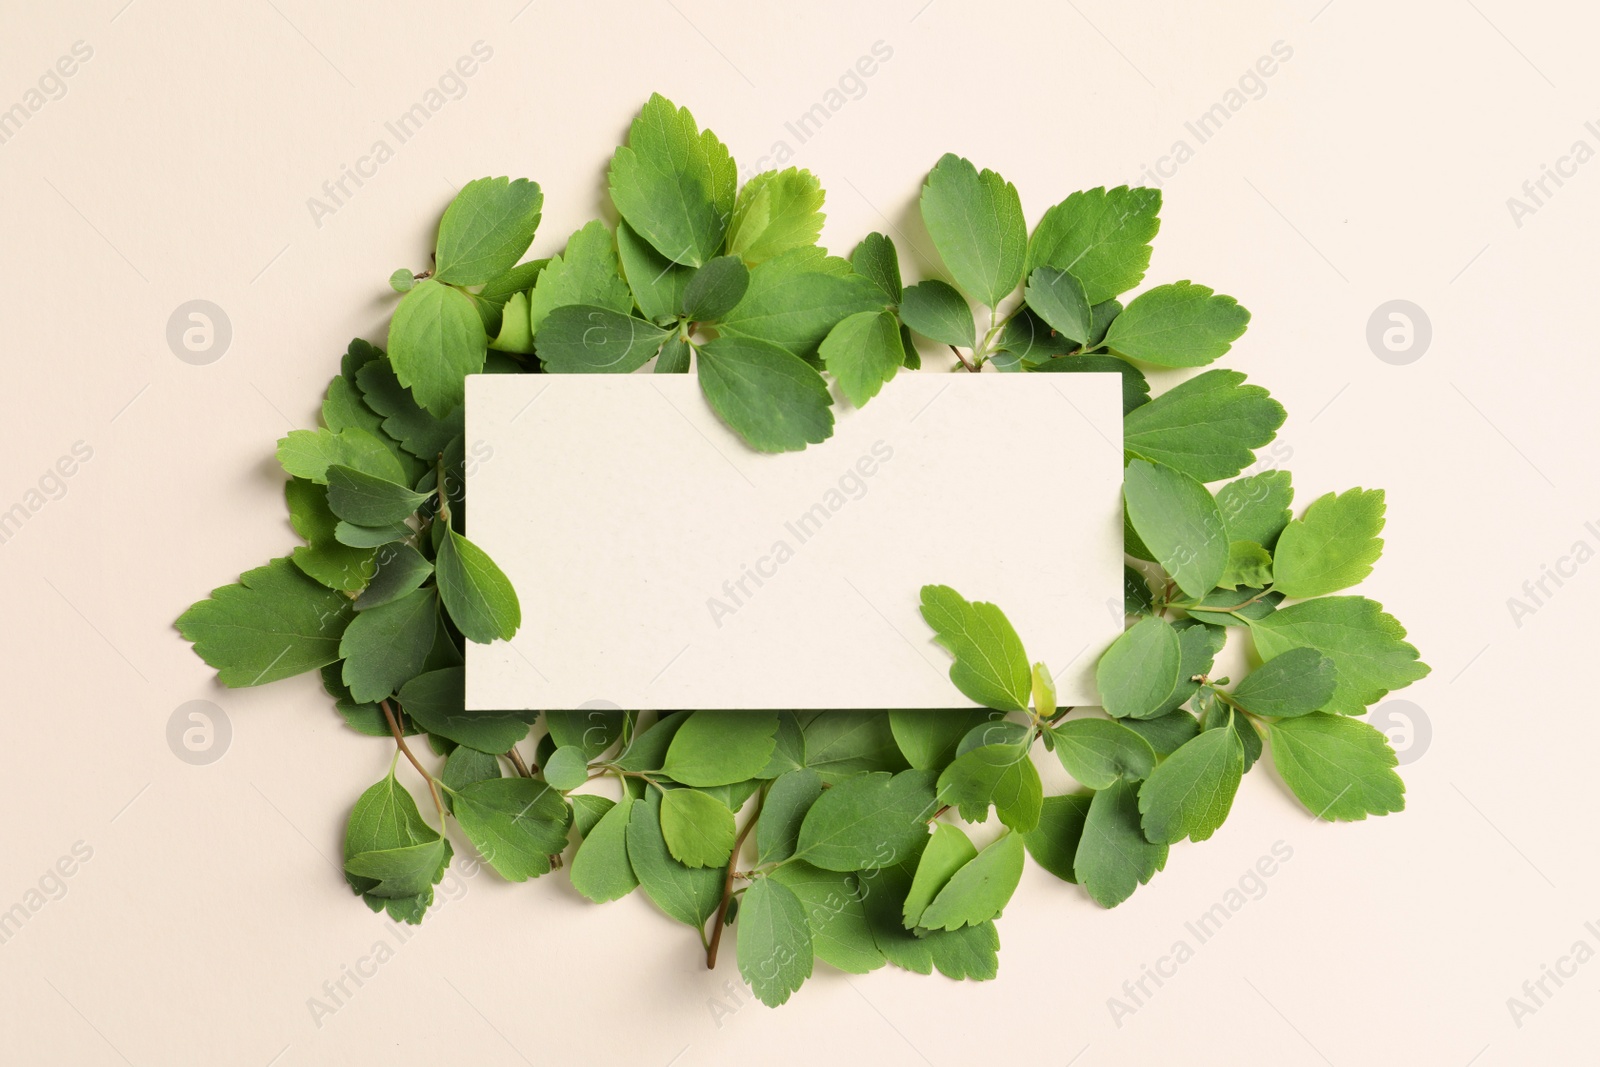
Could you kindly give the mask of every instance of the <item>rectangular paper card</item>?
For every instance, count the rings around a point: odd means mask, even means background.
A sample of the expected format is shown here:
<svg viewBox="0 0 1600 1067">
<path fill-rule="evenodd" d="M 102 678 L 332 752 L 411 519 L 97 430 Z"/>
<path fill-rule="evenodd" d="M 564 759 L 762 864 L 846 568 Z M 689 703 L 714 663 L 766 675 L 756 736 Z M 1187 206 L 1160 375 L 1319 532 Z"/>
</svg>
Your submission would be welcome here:
<svg viewBox="0 0 1600 1067">
<path fill-rule="evenodd" d="M 467 379 L 468 533 L 503 568 L 519 594 L 524 622 L 512 641 L 467 646 L 466 697 L 469 710 L 570 709 L 601 700 L 629 709 L 947 708 L 970 705 L 947 678 L 951 660 L 919 613 L 922 585 L 948 584 L 968 599 L 996 602 L 1013 622 L 1030 656 L 1054 670 L 1061 704 L 1094 704 L 1093 663 L 1123 629 L 1121 388 L 1118 374 L 900 374 L 862 410 L 838 400 L 833 438 L 797 453 L 755 453 L 717 418 L 690 375 L 476 375 Z"/>
</svg>

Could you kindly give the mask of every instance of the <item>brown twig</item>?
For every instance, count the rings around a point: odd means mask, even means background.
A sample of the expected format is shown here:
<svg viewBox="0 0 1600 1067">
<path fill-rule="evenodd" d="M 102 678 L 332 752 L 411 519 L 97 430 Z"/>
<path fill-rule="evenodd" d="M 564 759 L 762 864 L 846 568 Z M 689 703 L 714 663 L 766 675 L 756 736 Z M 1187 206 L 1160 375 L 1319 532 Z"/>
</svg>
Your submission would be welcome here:
<svg viewBox="0 0 1600 1067">
<path fill-rule="evenodd" d="M 531 771 L 514 744 L 508 751 L 508 755 L 515 768 L 520 776 L 526 778 L 530 778 L 533 776 Z"/>
<path fill-rule="evenodd" d="M 433 800 L 439 813 L 442 826 L 445 816 L 445 809 L 434 779 L 426 770 L 410 749 L 405 740 L 397 718 L 387 699 L 379 701 L 399 750 L 405 756 L 427 783 Z"/>
<path fill-rule="evenodd" d="M 725 927 L 726 914 L 731 902 L 735 869 L 742 846 L 759 819 L 765 798 L 764 790 L 758 797 L 756 807 L 751 817 L 739 833 L 733 846 L 724 880 L 722 898 L 713 920 L 714 924 L 707 950 L 707 969 L 715 968 L 722 932 Z"/>
</svg>

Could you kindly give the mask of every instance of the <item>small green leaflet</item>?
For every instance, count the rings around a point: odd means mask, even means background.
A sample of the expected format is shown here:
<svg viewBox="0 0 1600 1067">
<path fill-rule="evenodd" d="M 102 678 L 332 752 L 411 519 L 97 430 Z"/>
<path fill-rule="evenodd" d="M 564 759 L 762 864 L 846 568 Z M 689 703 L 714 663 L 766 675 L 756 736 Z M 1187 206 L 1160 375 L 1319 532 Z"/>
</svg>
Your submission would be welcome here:
<svg viewBox="0 0 1600 1067">
<path fill-rule="evenodd" d="M 503 877 L 518 882 L 550 872 L 550 857 L 565 849 L 572 812 L 560 794 L 547 784 L 532 778 L 492 778 L 471 784 L 452 794 L 452 808 L 456 819 L 481 856 Z"/>
<path fill-rule="evenodd" d="M 1158 232 L 1161 194 L 1157 189 L 1122 186 L 1108 190 L 1103 187 L 1075 193 L 1046 211 L 1030 238 L 1026 263 L 1028 274 L 1040 266 L 1048 265 L 1069 272 L 1082 282 L 1088 299 L 1097 304 L 1134 288 L 1143 278 L 1151 256 L 1150 243 Z"/>
<path fill-rule="evenodd" d="M 687 867 L 725 867 L 729 861 L 736 834 L 736 827 L 732 810 L 711 796 L 694 789 L 670 789 L 662 794 L 659 814 L 662 836 L 672 856 Z"/>
<path fill-rule="evenodd" d="M 628 285 L 618 272 L 618 260 L 611 234 L 600 220 L 594 220 L 572 234 L 562 255 L 554 256 L 539 276 L 528 300 L 528 328 L 534 335 L 538 334 L 550 312 L 559 307 L 578 304 L 599 307 L 625 315 L 632 311 L 633 299 Z"/>
<path fill-rule="evenodd" d="M 582 750 L 571 746 L 560 746 L 542 760 L 542 770 L 543 778 L 554 788 L 565 793 L 584 784 L 588 778 L 588 757 Z"/>
<path fill-rule="evenodd" d="M 971 309 L 963 296 L 948 284 L 937 279 L 928 279 L 904 289 L 899 310 L 902 321 L 914 331 L 940 343 L 967 348 L 976 347 L 976 328 Z"/>
<path fill-rule="evenodd" d="M 917 924 L 925 928 L 950 930 L 985 922 L 998 917 L 1020 882 L 1024 864 L 1024 840 L 1020 833 L 1005 833 L 957 870 L 921 914 Z"/>
<path fill-rule="evenodd" d="M 734 335 L 766 341 L 802 358 L 811 356 L 836 323 L 856 312 L 882 309 L 887 303 L 884 292 L 871 280 L 853 273 L 847 261 L 826 256 L 819 248 L 794 249 L 751 269 L 748 288 L 737 306 L 717 323 L 723 340 Z"/>
<path fill-rule="evenodd" d="M 592 760 L 606 751 L 622 734 L 628 713 L 608 707 L 584 707 L 573 710 L 550 710 L 543 713 L 549 734 L 559 746 L 575 748 L 583 753 L 586 760 Z"/>
<path fill-rule="evenodd" d="M 1071 274 L 1053 267 L 1045 266 L 1036 269 L 1030 274 L 1026 290 L 1027 305 L 1055 331 L 1067 338 L 1082 343 L 1093 339 L 1093 313 L 1082 283 Z"/>
<path fill-rule="evenodd" d="M 339 543 L 349 547 L 364 548 L 374 548 L 386 546 L 409 538 L 414 531 L 407 523 L 402 521 L 376 527 L 359 525 L 341 520 L 334 526 L 334 537 Z"/>
<path fill-rule="evenodd" d="M 955 806 L 963 820 L 978 822 L 986 821 L 991 804 L 999 820 L 1008 827 L 1025 834 L 1037 825 L 1042 797 L 1042 785 L 1038 771 L 1029 756 L 1029 746 L 1024 743 L 983 744 L 962 754 L 941 773 L 938 780 L 938 801 Z"/>
<path fill-rule="evenodd" d="M 408 390 L 402 386 L 387 359 L 376 359 L 363 366 L 358 373 L 358 380 L 366 403 L 375 411 L 384 416 L 383 430 L 401 444 L 407 452 L 431 464 L 463 430 L 463 409 L 457 408 L 442 418 L 437 418 L 421 408 Z M 361 466 L 345 458 L 345 465 Z M 383 476 L 383 472 L 371 469 L 367 472 Z"/>
<path fill-rule="evenodd" d="M 424 659 L 433 647 L 437 622 L 438 597 L 434 588 L 426 586 L 386 604 L 359 612 L 345 629 L 337 654 L 344 660 L 342 677 L 357 702 L 376 702 L 387 698 L 413 677 L 421 673 Z"/>
<path fill-rule="evenodd" d="M 951 680 L 959 690 L 976 703 L 1002 711 L 1026 711 L 1032 688 L 1031 667 L 1019 637 L 999 608 L 987 602 L 969 602 L 949 586 L 927 585 L 921 590 L 921 614 L 956 660 L 950 668 Z"/>
<path fill-rule="evenodd" d="M 1384 735 L 1371 725 L 1345 716 L 1317 713 L 1271 723 L 1268 732 L 1273 761 L 1282 779 L 1315 817 L 1332 821 L 1359 821 L 1368 816 L 1401 811 L 1404 807 L 1404 784 L 1394 769 L 1398 760 Z"/>
<path fill-rule="evenodd" d="M 433 565 L 414 548 L 407 544 L 395 543 L 381 546 L 374 555 L 376 570 L 366 588 L 354 601 L 355 610 L 360 611 L 387 603 L 409 593 L 419 587 L 433 572 Z"/>
<path fill-rule="evenodd" d="M 1170 466 L 1204 483 L 1235 476 L 1253 461 L 1254 450 L 1273 440 L 1287 413 L 1260 386 L 1244 385 L 1245 374 L 1216 368 L 1200 374 L 1171 389 L 1124 417 L 1124 446 L 1130 456 Z"/>
<path fill-rule="evenodd" d="M 922 845 L 929 831 L 926 823 L 935 810 L 932 773 L 911 769 L 894 775 L 882 772 L 863 774 L 840 782 L 823 793 L 802 821 L 795 855 L 819 868 L 843 871 L 867 870 L 885 866 Z"/>
<path fill-rule="evenodd" d="M 774 344 L 745 337 L 723 335 L 700 348 L 697 362 L 699 383 L 708 402 L 717 415 L 755 449 L 764 452 L 796 451 L 829 438 L 833 431 L 832 398 L 820 376 L 802 360 Z"/>
<path fill-rule="evenodd" d="M 305 479 L 292 478 L 284 487 L 292 527 L 307 543 L 292 552 L 291 559 L 304 573 L 331 588 L 346 592 L 360 591 L 374 572 L 374 550 L 350 547 L 340 542 L 337 536 L 338 519 L 328 507 L 327 490 Z"/>
<path fill-rule="evenodd" d="M 952 824 L 936 823 L 917 863 L 915 874 L 902 907 L 905 927 L 912 928 L 920 926 L 923 913 L 955 874 L 978 855 L 978 851 L 964 831 Z"/>
<path fill-rule="evenodd" d="M 1375 602 L 1359 596 L 1336 596 L 1300 602 L 1249 622 L 1252 637 L 1263 660 L 1269 660 L 1295 647 L 1312 647 L 1332 659 L 1338 676 L 1334 694 L 1324 710 L 1355 716 L 1390 692 L 1428 675 L 1430 668 L 1419 661 L 1416 648 L 1404 640 L 1406 629 Z"/>
<path fill-rule="evenodd" d="M 433 886 L 442 876 L 450 858 L 450 845 L 423 819 L 411 794 L 399 785 L 391 768 L 390 773 L 365 791 L 355 804 L 347 824 L 343 852 L 347 882 L 355 893 L 363 896 L 374 910 L 387 910 L 393 919 L 416 924 L 433 900 Z M 401 874 L 404 866 L 394 862 L 396 855 L 416 857 L 417 852 L 403 852 L 408 849 L 424 850 L 430 845 L 438 849 L 430 855 L 433 862 L 432 878 L 407 897 L 381 896 L 373 891 L 383 889 L 383 876 Z M 391 894 L 397 886 L 391 881 L 386 892 Z M 351 870 L 351 862 L 356 860 L 357 870 Z"/>
<path fill-rule="evenodd" d="M 759 1000 L 770 1007 L 780 1006 L 810 977 L 813 967 L 813 945 L 808 920 L 800 900 L 787 885 L 768 877 L 756 879 L 745 893 L 739 910 L 737 956 L 740 972 Z"/>
<path fill-rule="evenodd" d="M 610 195 L 623 219 L 663 257 L 677 263 L 700 267 L 719 252 L 734 208 L 738 169 L 727 148 L 708 130 L 701 132 L 687 108 L 678 108 L 660 94 L 653 94 L 631 126 L 627 145 L 617 149 L 609 171 Z"/>
<path fill-rule="evenodd" d="M 1103 343 L 1118 355 L 1166 367 L 1192 367 L 1206 365 L 1225 354 L 1246 329 L 1251 315 L 1232 298 L 1217 293 L 1205 286 L 1183 281 L 1150 289 L 1132 301 L 1111 325 Z"/>
<path fill-rule="evenodd" d="M 835 784 L 851 775 L 867 771 L 893 771 L 904 769 L 908 764 L 895 742 L 887 713 L 879 711 L 830 711 L 804 713 L 801 722 L 805 747 L 805 765 L 819 774 L 827 784 Z"/>
<path fill-rule="evenodd" d="M 1156 767 L 1139 791 L 1139 808 L 1146 839 L 1159 844 L 1171 844 L 1188 837 L 1197 842 L 1209 838 L 1226 818 L 1244 771 L 1244 754 L 1238 736 L 1230 729 L 1206 730 L 1176 750 Z"/>
<path fill-rule="evenodd" d="M 1228 590 L 1235 590 L 1241 587 L 1263 588 L 1273 583 L 1273 559 L 1263 546 L 1252 542 L 1235 540 L 1229 543 L 1227 565 L 1216 583 L 1217 587 Z"/>
<path fill-rule="evenodd" d="M 762 864 L 784 861 L 792 856 L 797 844 L 800 827 L 811 807 L 823 793 L 823 781 L 816 771 L 806 768 L 785 772 L 774 780 L 763 803 L 756 831 L 757 863 Z"/>
<path fill-rule="evenodd" d="M 855 272 L 873 281 L 893 305 L 901 304 L 903 290 L 897 251 L 892 241 L 885 234 L 873 232 L 862 240 L 851 254 L 850 261 Z"/>
<path fill-rule="evenodd" d="M 484 325 L 469 295 L 431 278 L 419 283 L 403 297 L 391 320 L 388 337 L 389 360 L 400 383 L 409 387 L 417 403 L 438 418 L 461 406 L 464 396 L 464 376 L 481 371 L 488 348 Z"/>
<path fill-rule="evenodd" d="M 686 721 L 673 738 L 660 769 L 673 780 L 689 786 L 712 787 L 741 782 L 759 775 L 770 759 L 775 748 L 778 717 L 777 712 L 702 710 L 689 713 Z"/>
<path fill-rule="evenodd" d="M 878 947 L 866 910 L 864 898 L 866 891 L 856 873 L 826 871 L 797 860 L 777 868 L 768 877 L 789 887 L 800 900 L 809 925 L 816 958 L 846 973 L 863 974 L 883 966 L 887 959 Z"/>
<path fill-rule="evenodd" d="M 1120 779 L 1140 780 L 1149 776 L 1155 764 L 1156 754 L 1147 741 L 1137 733 L 1118 723 L 1102 719 L 1074 719 L 1057 727 L 1050 728 L 1056 753 L 1063 766 L 1078 782 L 1093 789 L 1106 788 Z"/>
<path fill-rule="evenodd" d="M 893 378 L 904 362 L 899 323 L 892 311 L 860 311 L 837 324 L 822 343 L 819 351 L 828 371 L 832 374 L 851 403 L 858 407 L 863 406 Z"/>
<path fill-rule="evenodd" d="M 817 178 L 808 171 L 791 167 L 782 171 L 769 171 L 752 177 L 739 191 L 727 240 L 727 250 L 752 266 L 790 250 L 816 245 L 825 217 L 822 211 L 824 193 Z"/>
<path fill-rule="evenodd" d="M 480 643 L 489 643 L 496 639 L 510 640 L 521 624 L 520 604 L 511 583 L 488 555 L 481 549 L 451 528 L 440 543 L 435 564 L 439 594 L 452 619 L 467 639 Z"/>
<path fill-rule="evenodd" d="M 1177 632 L 1162 617 L 1146 616 L 1118 637 L 1102 656 L 1096 667 L 1096 682 L 1105 712 L 1115 718 L 1148 718 L 1161 714 L 1166 702 L 1180 681 L 1181 647 Z"/>
<path fill-rule="evenodd" d="M 618 224 L 616 239 L 619 264 L 641 312 L 648 320 L 659 323 L 675 318 L 682 301 L 683 292 L 694 273 L 694 268 L 675 263 L 660 255 L 624 221 Z"/>
<path fill-rule="evenodd" d="M 1337 686 L 1337 673 L 1334 662 L 1313 648 L 1289 648 L 1243 678 L 1231 695 L 1234 702 L 1255 715 L 1271 717 L 1293 717 L 1321 710 L 1331 701 Z"/>
<path fill-rule="evenodd" d="M 340 519 L 364 526 L 379 526 L 401 522 L 414 513 L 429 497 L 425 494 L 417 493 L 394 481 L 371 475 L 355 468 L 334 464 L 327 468 L 327 498 L 329 507 Z"/>
<path fill-rule="evenodd" d="M 992 308 L 1021 284 L 1027 247 L 1027 230 L 1017 189 L 991 170 L 978 171 L 970 161 L 952 154 L 944 155 L 930 173 L 921 195 L 921 214 L 935 246 L 960 290 Z"/>
<path fill-rule="evenodd" d="M 589 900 L 598 903 L 618 899 L 632 891 L 638 883 L 627 853 L 626 836 L 632 808 L 636 801 L 625 794 L 618 802 L 608 810 L 585 836 L 571 863 L 570 876 L 574 888 Z"/>
<path fill-rule="evenodd" d="M 717 868 L 687 868 L 672 857 L 662 836 L 660 817 L 661 798 L 659 790 L 649 789 L 641 800 L 634 802 L 628 820 L 626 838 L 628 859 L 644 893 L 666 914 L 684 924 L 702 928 L 719 906 L 725 872 Z"/>
<path fill-rule="evenodd" d="M 1126 782 L 1119 782 L 1094 794 L 1084 821 L 1074 865 L 1077 880 L 1097 903 L 1106 908 L 1115 907 L 1165 866 L 1169 846 L 1148 842 L 1141 827 L 1137 785 Z"/>
<path fill-rule="evenodd" d="M 1271 551 L 1290 519 L 1293 490 L 1289 471 L 1270 470 L 1230 482 L 1218 489 L 1215 496 L 1231 541 L 1252 542 Z"/>
<path fill-rule="evenodd" d="M 1181 709 L 1147 719 L 1137 719 L 1131 718 L 1119 720 L 1126 726 L 1146 739 L 1158 756 L 1168 755 L 1200 731 L 1195 716 Z"/>
<path fill-rule="evenodd" d="M 543 199 L 539 185 L 531 181 L 501 177 L 477 179 L 463 187 L 446 210 L 439 226 L 434 277 L 440 282 L 456 285 L 474 285 L 484 283 L 512 268 L 531 244 L 539 222 Z"/>
<path fill-rule="evenodd" d="M 302 430 L 292 431 L 278 442 L 277 458 L 288 474 L 320 484 L 327 484 L 326 470 L 331 464 L 339 464 L 358 469 L 374 476 L 395 481 L 404 481 L 405 472 L 389 448 L 374 433 L 352 426 L 337 433 L 325 429 L 312 431 Z"/>
<path fill-rule="evenodd" d="M 554 373 L 629 373 L 643 366 L 657 352 L 667 335 L 666 331 L 645 320 L 606 308 L 585 304 L 574 304 L 556 308 L 547 315 L 536 337 L 536 352 L 548 371 Z"/>
<path fill-rule="evenodd" d="M 1347 588 L 1366 578 L 1382 551 L 1384 541 L 1378 535 L 1384 527 L 1385 495 L 1383 490 L 1352 489 L 1340 494 L 1329 493 L 1310 504 L 1302 518 L 1290 522 L 1282 532 L 1275 551 L 1273 588 L 1291 598 L 1317 597 Z"/>
<path fill-rule="evenodd" d="M 1085 793 L 1070 793 L 1044 798 L 1038 825 L 1022 837 L 1027 851 L 1041 867 L 1057 877 L 1074 884 L 1077 880 L 1074 865 L 1092 795 Z"/>
<path fill-rule="evenodd" d="M 1124 493 L 1128 518 L 1141 539 L 1186 594 L 1198 598 L 1209 592 L 1222 576 L 1229 562 L 1229 544 L 1221 516 L 1213 497 L 1199 482 L 1178 470 L 1135 459 L 1125 470 Z"/>
<path fill-rule="evenodd" d="M 349 598 L 309 578 L 285 556 L 241 575 L 238 583 L 213 590 L 209 598 L 190 607 L 175 623 L 179 631 L 205 663 L 217 670 L 221 684 L 231 687 L 255 686 L 315 669 L 341 658 L 340 640 L 353 614 Z"/>
<path fill-rule="evenodd" d="M 738 256 L 728 255 L 714 258 L 697 270 L 683 291 L 681 312 L 685 318 L 698 321 L 715 321 L 731 311 L 741 300 L 749 285 L 749 270 Z"/>
<path fill-rule="evenodd" d="M 503 753 L 525 738 L 537 711 L 465 711 L 465 669 L 455 666 L 425 672 L 412 678 L 401 687 L 397 696 L 406 713 L 423 729 L 429 733 L 489 753 Z"/>
</svg>

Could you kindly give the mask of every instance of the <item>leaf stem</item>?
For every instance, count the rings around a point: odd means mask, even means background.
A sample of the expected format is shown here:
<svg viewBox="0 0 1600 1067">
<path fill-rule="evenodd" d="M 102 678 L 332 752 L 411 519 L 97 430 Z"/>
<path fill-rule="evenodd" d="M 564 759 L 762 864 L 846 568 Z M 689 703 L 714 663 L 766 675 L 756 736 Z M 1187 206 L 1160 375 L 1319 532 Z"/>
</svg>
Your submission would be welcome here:
<svg viewBox="0 0 1600 1067">
<path fill-rule="evenodd" d="M 446 819 L 445 809 L 434 778 L 426 770 L 407 745 L 395 714 L 387 699 L 378 702 L 385 716 L 398 748 L 428 784 L 429 790 L 438 812 L 442 831 Z"/>
<path fill-rule="evenodd" d="M 436 457 L 436 488 L 438 499 L 438 516 L 445 524 L 447 531 L 451 520 L 443 461 L 443 452 Z"/>
<path fill-rule="evenodd" d="M 507 754 L 518 773 L 522 778 L 531 778 L 533 775 L 529 767 L 524 760 L 517 748 L 513 745 L 508 751 Z"/>
<path fill-rule="evenodd" d="M 975 373 L 979 370 L 955 345 L 948 345 L 966 370 L 971 373 Z"/>
<path fill-rule="evenodd" d="M 739 854 L 748 836 L 759 820 L 766 795 L 764 787 L 758 795 L 755 810 L 738 835 L 732 849 L 725 875 L 722 897 L 713 920 L 713 928 L 707 948 L 706 969 L 714 969 L 727 912 L 732 899 L 732 886 Z"/>
</svg>

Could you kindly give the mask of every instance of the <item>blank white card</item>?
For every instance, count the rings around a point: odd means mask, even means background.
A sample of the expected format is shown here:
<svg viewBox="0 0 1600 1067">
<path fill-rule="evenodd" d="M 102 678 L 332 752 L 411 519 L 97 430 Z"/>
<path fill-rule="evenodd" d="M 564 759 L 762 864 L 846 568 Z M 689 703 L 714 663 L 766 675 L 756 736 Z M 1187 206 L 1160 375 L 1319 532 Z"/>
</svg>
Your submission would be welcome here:
<svg viewBox="0 0 1600 1067">
<path fill-rule="evenodd" d="M 469 710 L 570 709 L 601 700 L 631 709 L 768 708 L 943 708 L 969 705 L 948 679 L 950 659 L 918 612 L 923 584 L 948 584 L 969 599 L 993 601 L 1011 618 L 1031 658 L 1050 665 L 1063 704 L 1094 704 L 1093 663 L 1122 629 L 1121 390 L 1118 374 L 946 374 L 902 372 L 862 410 L 836 399 L 834 436 L 799 453 L 756 453 L 715 416 L 691 375 L 476 375 L 467 380 L 467 534 L 498 562 L 518 590 L 524 622 L 512 642 L 468 646 L 466 697 Z"/>
</svg>

